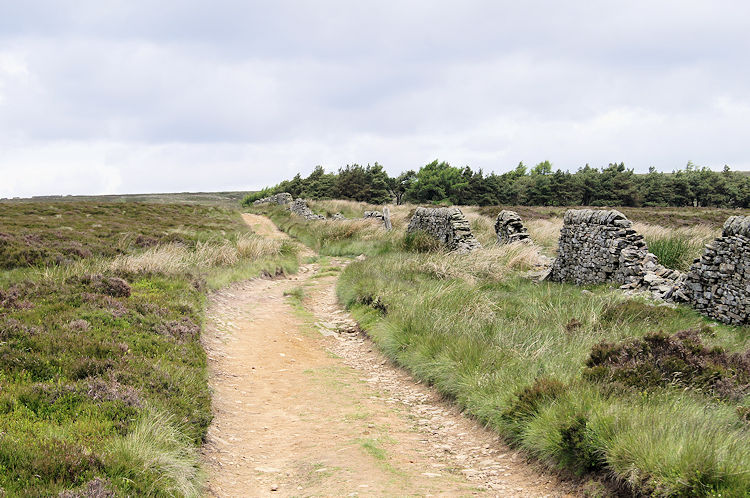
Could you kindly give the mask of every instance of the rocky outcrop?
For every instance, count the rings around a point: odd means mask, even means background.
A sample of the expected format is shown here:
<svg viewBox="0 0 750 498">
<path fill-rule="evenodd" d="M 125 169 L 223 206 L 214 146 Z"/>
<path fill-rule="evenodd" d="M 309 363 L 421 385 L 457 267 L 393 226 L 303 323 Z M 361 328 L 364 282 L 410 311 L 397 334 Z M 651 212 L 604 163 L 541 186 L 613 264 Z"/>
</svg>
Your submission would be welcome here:
<svg viewBox="0 0 750 498">
<path fill-rule="evenodd" d="M 291 212 L 308 220 L 323 220 L 326 218 L 324 216 L 318 215 L 312 212 L 308 206 L 305 200 L 298 198 L 292 202 L 289 208 Z"/>
<path fill-rule="evenodd" d="M 258 205 L 267 203 L 271 203 L 280 205 L 284 205 L 289 204 L 293 202 L 293 198 L 291 194 L 284 192 L 280 193 L 254 201 L 253 205 Z"/>
<path fill-rule="evenodd" d="M 364 216 L 362 217 L 366 219 L 370 218 L 374 218 L 378 219 L 383 220 L 384 216 L 382 212 L 380 211 L 364 211 Z"/>
<path fill-rule="evenodd" d="M 415 212 L 407 228 L 408 233 L 420 230 L 424 231 L 435 237 L 449 250 L 453 251 L 468 252 L 481 247 L 481 245 L 473 235 L 469 224 L 460 209 L 455 207 L 445 208 L 428 208 L 418 207 Z"/>
<path fill-rule="evenodd" d="M 502 210 L 498 215 L 495 224 L 495 230 L 499 244 L 508 244 L 516 242 L 521 242 L 530 243 L 531 241 L 528 233 L 519 216 L 516 212 L 508 210 Z"/>
<path fill-rule="evenodd" d="M 707 245 L 701 257 L 695 261 L 686 275 L 683 290 L 692 306 L 702 313 L 725 323 L 744 324 L 750 322 L 750 216 L 733 216 L 728 218 L 723 227 L 722 236 Z"/>
<path fill-rule="evenodd" d="M 346 220 L 346 217 L 341 213 L 340 212 L 333 214 L 331 217 L 332 220 Z"/>
</svg>

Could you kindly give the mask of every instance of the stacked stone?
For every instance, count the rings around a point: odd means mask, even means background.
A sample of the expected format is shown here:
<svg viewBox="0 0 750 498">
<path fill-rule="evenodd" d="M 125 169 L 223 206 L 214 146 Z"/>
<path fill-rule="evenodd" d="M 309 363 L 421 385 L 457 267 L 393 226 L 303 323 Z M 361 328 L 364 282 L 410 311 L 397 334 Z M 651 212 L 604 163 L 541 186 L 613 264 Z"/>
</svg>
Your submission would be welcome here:
<svg viewBox="0 0 750 498">
<path fill-rule="evenodd" d="M 364 214 L 363 218 L 367 219 L 368 218 L 374 218 L 382 220 L 384 219 L 384 214 L 380 211 L 365 211 Z"/>
<path fill-rule="evenodd" d="M 344 220 L 346 219 L 344 215 L 342 213 L 338 212 L 331 216 L 331 219 L 334 220 Z"/>
<path fill-rule="evenodd" d="M 518 242 L 530 243 L 531 241 L 526 229 L 522 222 L 520 217 L 516 212 L 508 210 L 502 210 L 498 215 L 495 224 L 495 230 L 499 244 L 508 244 Z"/>
<path fill-rule="evenodd" d="M 578 284 L 591 284 L 608 282 L 627 283 L 637 279 L 638 275 L 642 274 L 642 264 L 647 252 L 646 245 L 642 237 L 631 228 L 632 223 L 621 213 L 615 210 L 568 210 L 565 215 L 558 246 L 558 253 L 549 278 L 555 281 L 569 281 Z"/>
<path fill-rule="evenodd" d="M 293 198 L 291 194 L 284 192 L 267 197 L 254 201 L 253 205 L 257 205 L 267 203 L 273 203 L 281 205 L 289 204 L 293 202 Z"/>
<path fill-rule="evenodd" d="M 617 210 L 585 210 L 570 210 L 566 212 L 558 246 L 558 256 L 553 264 L 549 279 L 556 281 L 569 281 L 579 284 L 592 284 L 610 282 L 619 283 L 624 290 L 650 292 L 655 299 L 682 301 L 688 299 L 681 288 L 685 277 L 678 271 L 669 269 L 659 264 L 655 255 L 649 252 L 642 236 L 632 229 L 632 222 Z"/>
<path fill-rule="evenodd" d="M 735 324 L 747 324 L 750 318 L 750 216 L 732 216 L 724 223 L 722 236 L 707 245 L 701 258 L 695 260 L 686 276 L 683 289 L 689 301 L 699 312 L 723 322 Z"/>
<path fill-rule="evenodd" d="M 668 301 L 685 302 L 687 298 L 683 291 L 683 283 L 686 276 L 679 271 L 667 268 L 659 264 L 655 255 L 649 252 L 640 262 L 636 259 L 640 254 L 632 256 L 629 270 L 635 273 L 629 274 L 621 288 L 625 290 L 644 291 L 650 292 L 652 298 Z M 630 251 L 626 248 L 622 253 L 630 257 Z"/>
<path fill-rule="evenodd" d="M 326 218 L 316 214 L 311 211 L 308 206 L 306 202 L 302 199 L 298 198 L 292 202 L 289 208 L 291 212 L 308 220 L 323 220 Z"/>
<path fill-rule="evenodd" d="M 461 211 L 457 207 L 445 208 L 428 208 L 418 207 L 415 212 L 407 228 L 408 233 L 420 230 L 424 231 L 435 237 L 450 251 L 469 252 L 482 246 L 471 232 L 470 224 Z"/>
</svg>

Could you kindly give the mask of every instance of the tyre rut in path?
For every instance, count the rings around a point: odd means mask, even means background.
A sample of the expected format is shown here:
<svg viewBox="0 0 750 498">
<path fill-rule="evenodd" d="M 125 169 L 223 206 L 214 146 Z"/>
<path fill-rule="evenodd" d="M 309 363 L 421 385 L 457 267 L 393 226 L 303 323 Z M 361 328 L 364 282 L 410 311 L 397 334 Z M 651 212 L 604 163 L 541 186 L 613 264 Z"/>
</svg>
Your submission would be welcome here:
<svg viewBox="0 0 750 498">
<path fill-rule="evenodd" d="M 336 259 L 302 266 L 298 275 L 286 279 L 245 281 L 211 295 L 203 341 L 208 357 L 214 416 L 203 450 L 211 496 L 567 496 L 574 488 L 550 476 L 499 441 L 498 437 L 464 416 L 431 389 L 418 383 L 382 356 L 335 300 L 335 275 L 347 262 Z M 283 294 L 303 289 L 302 303 Z M 280 236 L 261 220 L 264 224 L 265 236 Z"/>
</svg>

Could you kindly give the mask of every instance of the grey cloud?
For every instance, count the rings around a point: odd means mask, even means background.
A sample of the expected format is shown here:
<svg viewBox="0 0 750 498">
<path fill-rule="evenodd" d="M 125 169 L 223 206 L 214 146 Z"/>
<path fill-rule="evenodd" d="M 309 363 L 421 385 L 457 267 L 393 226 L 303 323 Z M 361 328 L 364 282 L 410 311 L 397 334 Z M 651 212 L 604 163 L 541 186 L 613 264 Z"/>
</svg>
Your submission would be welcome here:
<svg viewBox="0 0 750 498">
<path fill-rule="evenodd" d="M 0 171 L 7 179 L 2 193 L 48 191 L 56 186 L 69 190 L 118 191 L 229 188 L 233 183 L 260 187 L 324 163 L 330 170 L 349 162 L 381 161 L 391 172 L 416 167 L 435 158 L 496 171 L 548 159 L 564 169 L 619 160 L 643 172 L 651 164 L 666 170 L 683 166 L 688 159 L 713 167 L 750 167 L 746 121 L 750 118 L 750 68 L 745 62 L 750 43 L 745 24 L 750 8 L 746 2 L 498 2 L 480 1 L 452 2 L 235 1 L 195 2 L 5 2 L 0 5 Z M 65 173 L 60 181 L 46 183 L 16 174 L 23 167 L 56 177 L 55 165 Z"/>
</svg>

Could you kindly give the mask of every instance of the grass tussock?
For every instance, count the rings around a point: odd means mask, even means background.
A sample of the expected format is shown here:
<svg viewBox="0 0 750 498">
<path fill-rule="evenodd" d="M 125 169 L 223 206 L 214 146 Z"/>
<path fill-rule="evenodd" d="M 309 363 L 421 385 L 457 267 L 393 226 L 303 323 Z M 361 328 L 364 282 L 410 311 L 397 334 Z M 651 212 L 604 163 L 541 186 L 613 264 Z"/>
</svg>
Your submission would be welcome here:
<svg viewBox="0 0 750 498">
<path fill-rule="evenodd" d="M 282 230 L 323 255 L 334 256 L 355 256 L 361 254 L 376 254 L 390 251 L 399 241 L 402 236 L 405 225 L 403 218 L 398 216 L 393 217 L 394 230 L 386 232 L 381 222 L 373 219 L 361 219 L 361 214 L 358 219 L 338 220 L 330 220 L 309 222 L 299 217 L 290 215 L 288 210 L 277 206 L 262 205 L 264 206 L 254 207 L 252 211 L 269 216 Z M 327 201 L 318 201 L 310 204 L 313 210 L 319 209 L 318 202 L 329 202 Z"/>
<path fill-rule="evenodd" d="M 150 496 L 159 492 L 174 496 L 192 497 L 201 495 L 202 476 L 198 452 L 176 423 L 173 416 L 167 413 L 150 410 L 144 413 L 126 437 L 113 440 L 108 449 L 107 460 L 108 473 L 114 481 L 128 492 L 143 496 Z"/>
<path fill-rule="evenodd" d="M 474 283 L 480 280 L 499 281 L 506 279 L 515 272 L 529 270 L 542 263 L 538 249 L 528 244 L 516 243 L 507 245 L 495 246 L 474 251 L 468 254 L 437 252 L 433 251 L 426 255 L 409 257 L 405 264 L 437 279 L 460 279 L 470 283 Z"/>
<path fill-rule="evenodd" d="M 640 234 L 644 236 L 650 252 L 656 255 L 659 262 L 666 267 L 682 271 L 688 271 L 693 260 L 701 256 L 704 246 L 720 235 L 720 231 L 712 227 L 702 224 L 686 227 L 681 227 L 670 229 L 643 223 L 634 223 L 633 228 Z"/>
</svg>

